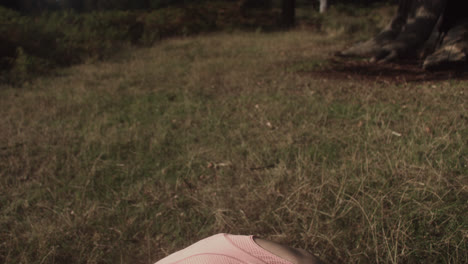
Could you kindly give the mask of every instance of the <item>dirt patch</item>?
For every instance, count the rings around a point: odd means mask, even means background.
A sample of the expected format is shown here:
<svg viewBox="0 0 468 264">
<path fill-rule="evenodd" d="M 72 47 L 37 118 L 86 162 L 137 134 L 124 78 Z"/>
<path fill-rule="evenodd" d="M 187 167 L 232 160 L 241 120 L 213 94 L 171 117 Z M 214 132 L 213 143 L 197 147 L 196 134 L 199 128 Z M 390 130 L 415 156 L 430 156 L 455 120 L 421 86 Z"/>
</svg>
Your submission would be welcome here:
<svg viewBox="0 0 468 264">
<path fill-rule="evenodd" d="M 332 58 L 322 69 L 306 72 L 318 78 L 333 79 L 343 79 L 369 81 L 397 84 L 401 83 L 420 82 L 450 80 L 468 80 L 468 70 L 464 68 L 440 71 L 435 72 L 422 69 L 420 63 L 416 61 L 405 61 L 397 63 L 387 63 L 383 64 L 377 63 L 373 63 L 366 61 L 357 61 Z"/>
</svg>

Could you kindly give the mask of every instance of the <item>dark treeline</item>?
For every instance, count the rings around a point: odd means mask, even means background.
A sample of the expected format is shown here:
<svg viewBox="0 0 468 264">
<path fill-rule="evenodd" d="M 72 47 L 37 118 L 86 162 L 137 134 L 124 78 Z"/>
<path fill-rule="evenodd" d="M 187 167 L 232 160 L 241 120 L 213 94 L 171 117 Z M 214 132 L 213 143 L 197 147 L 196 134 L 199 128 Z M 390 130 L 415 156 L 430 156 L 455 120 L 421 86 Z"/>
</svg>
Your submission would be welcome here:
<svg viewBox="0 0 468 264">
<path fill-rule="evenodd" d="M 171 5 L 179 5 L 190 1 L 184 0 L 2 0 L 0 3 L 2 6 L 24 12 L 39 12 L 47 10 L 72 9 L 76 11 L 114 10 L 124 10 L 147 9 L 151 9 L 165 7 Z"/>
<path fill-rule="evenodd" d="M 311 12 L 308 24 L 319 31 L 325 18 L 317 15 L 320 0 L 0 0 L 0 82 L 21 82 L 37 75 L 45 74 L 55 69 L 79 63 L 88 59 L 106 59 L 128 45 L 150 45 L 165 38 L 176 36 L 187 36 L 207 32 L 240 30 L 263 30 L 267 31 L 288 28 L 296 25 L 295 8 L 312 7 L 317 13 Z M 329 0 L 329 4 L 340 9 L 354 10 L 353 4 L 366 5 L 376 2 L 387 2 L 384 0 Z"/>
<path fill-rule="evenodd" d="M 67 10 L 71 9 L 80 12 L 86 12 L 100 10 L 123 10 L 156 9 L 171 6 L 197 3 L 204 2 L 210 2 L 210 0 L 0 0 L 0 5 L 26 13 L 36 13 L 48 10 Z M 319 0 L 221 0 L 215 0 L 218 2 L 227 2 L 231 3 L 236 2 L 242 8 L 270 8 L 273 6 L 309 5 L 318 5 Z M 329 4 L 357 4 L 366 5 L 378 2 L 393 2 L 390 0 L 328 0 Z"/>
</svg>

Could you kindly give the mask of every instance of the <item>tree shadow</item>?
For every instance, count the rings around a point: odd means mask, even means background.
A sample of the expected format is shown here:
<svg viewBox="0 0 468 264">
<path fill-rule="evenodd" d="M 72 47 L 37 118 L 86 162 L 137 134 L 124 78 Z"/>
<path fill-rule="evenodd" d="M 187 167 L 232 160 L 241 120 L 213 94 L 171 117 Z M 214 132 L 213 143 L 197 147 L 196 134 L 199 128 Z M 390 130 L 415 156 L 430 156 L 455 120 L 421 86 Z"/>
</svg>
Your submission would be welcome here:
<svg viewBox="0 0 468 264">
<path fill-rule="evenodd" d="M 451 80 L 468 80 L 468 68 L 465 66 L 436 71 L 429 71 L 422 69 L 420 62 L 415 60 L 401 61 L 397 63 L 374 63 L 367 61 L 360 61 L 331 58 L 325 67 L 309 73 L 315 76 L 328 79 L 343 79 L 369 81 L 373 81 L 387 83 L 408 83 Z"/>
</svg>

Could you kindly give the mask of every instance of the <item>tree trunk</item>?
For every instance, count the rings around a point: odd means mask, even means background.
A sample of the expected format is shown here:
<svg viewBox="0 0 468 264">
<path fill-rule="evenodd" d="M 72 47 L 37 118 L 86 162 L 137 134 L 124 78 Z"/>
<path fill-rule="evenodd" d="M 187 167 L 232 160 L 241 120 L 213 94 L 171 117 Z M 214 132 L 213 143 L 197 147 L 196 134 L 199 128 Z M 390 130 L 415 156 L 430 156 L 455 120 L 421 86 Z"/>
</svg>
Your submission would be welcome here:
<svg viewBox="0 0 468 264">
<path fill-rule="evenodd" d="M 325 13 L 328 7 L 328 1 L 326 0 L 320 0 L 320 5 L 319 12 L 323 14 L 324 13 Z"/>
<path fill-rule="evenodd" d="M 283 26 L 288 27 L 293 27 L 295 24 L 295 0 L 282 0 L 282 10 Z"/>
</svg>

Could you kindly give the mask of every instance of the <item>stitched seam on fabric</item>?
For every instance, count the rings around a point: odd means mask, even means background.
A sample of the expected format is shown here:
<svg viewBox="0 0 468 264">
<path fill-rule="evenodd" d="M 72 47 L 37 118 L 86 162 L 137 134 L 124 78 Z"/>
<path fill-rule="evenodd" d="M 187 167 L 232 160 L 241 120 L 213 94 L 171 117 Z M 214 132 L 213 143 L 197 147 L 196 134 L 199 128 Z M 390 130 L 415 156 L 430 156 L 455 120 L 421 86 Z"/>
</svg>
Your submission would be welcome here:
<svg viewBox="0 0 468 264">
<path fill-rule="evenodd" d="M 260 250 L 265 252 L 273 257 L 278 259 L 282 261 L 282 262 L 286 261 L 289 264 L 293 264 L 292 262 L 281 257 L 263 248 L 254 241 L 254 236 L 249 236 L 249 238 L 254 245 L 256 247 Z"/>
<path fill-rule="evenodd" d="M 248 252 L 242 248 L 238 247 L 231 239 L 229 236 L 229 234 L 225 234 L 224 236 L 229 243 L 236 248 L 242 251 L 248 255 L 258 260 L 263 263 L 265 263 L 265 261 L 255 256 L 254 256 L 249 252 Z"/>
</svg>

